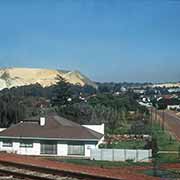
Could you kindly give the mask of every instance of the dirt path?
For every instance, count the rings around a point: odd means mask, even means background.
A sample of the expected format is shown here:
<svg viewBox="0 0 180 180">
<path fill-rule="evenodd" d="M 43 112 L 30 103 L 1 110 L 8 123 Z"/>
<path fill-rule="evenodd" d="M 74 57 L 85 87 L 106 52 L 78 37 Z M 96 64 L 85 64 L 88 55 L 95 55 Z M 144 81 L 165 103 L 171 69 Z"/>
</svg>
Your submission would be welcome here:
<svg viewBox="0 0 180 180">
<path fill-rule="evenodd" d="M 38 158 L 26 156 L 22 156 L 18 155 L 1 153 L 0 156 L 0 160 L 7 161 L 24 164 L 28 164 L 38 166 L 46 167 L 74 172 L 85 173 L 91 174 L 93 175 L 111 177 L 119 179 L 130 180 L 161 180 L 161 178 L 157 178 L 148 176 L 140 173 L 140 171 L 145 170 L 149 168 L 151 169 L 151 167 L 131 167 L 111 168 L 104 168 L 88 166 L 78 165 L 68 163 L 64 163 L 56 161 L 49 160 Z"/>
</svg>

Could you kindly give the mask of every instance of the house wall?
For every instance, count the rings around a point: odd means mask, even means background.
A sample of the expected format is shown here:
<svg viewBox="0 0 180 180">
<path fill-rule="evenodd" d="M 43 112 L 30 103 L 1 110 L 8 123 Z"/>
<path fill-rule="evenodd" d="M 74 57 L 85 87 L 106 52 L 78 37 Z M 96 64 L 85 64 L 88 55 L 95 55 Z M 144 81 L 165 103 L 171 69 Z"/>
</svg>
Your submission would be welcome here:
<svg viewBox="0 0 180 180">
<path fill-rule="evenodd" d="M 180 109 L 180 105 L 168 105 L 167 108 L 168 110 L 175 109 Z"/>
<path fill-rule="evenodd" d="M 28 148 L 20 147 L 19 148 L 17 153 L 19 154 L 26 155 L 40 155 L 40 143 L 36 142 L 35 143 L 34 141 L 33 146 L 32 148 Z"/>
<path fill-rule="evenodd" d="M 57 148 L 57 155 L 60 156 L 67 156 L 68 154 L 68 145 L 64 143 L 65 144 L 58 143 L 57 146 L 58 150 Z"/>
<path fill-rule="evenodd" d="M 40 146 L 40 142 L 37 141 L 33 142 L 33 147 L 23 148 L 25 147 L 20 147 L 20 142 L 18 140 L 14 140 L 13 142 L 13 146 L 11 147 L 3 147 L 3 144 L 1 140 L 0 143 L 0 151 L 7 151 L 9 153 L 15 153 L 23 155 L 41 155 L 40 151 L 41 147 Z M 68 144 L 64 142 L 60 142 L 60 140 L 57 144 L 57 156 L 68 156 Z M 85 154 L 84 156 L 88 158 L 90 155 L 91 149 L 97 148 L 96 147 L 97 144 L 92 142 L 85 142 L 84 144 L 85 150 Z"/>
<path fill-rule="evenodd" d="M 98 142 L 96 145 L 96 148 L 98 148 L 100 144 L 103 144 L 104 140 L 104 135 Z"/>
<path fill-rule="evenodd" d="M 7 129 L 8 128 L 0 128 L 0 132 L 1 132 Z"/>
<path fill-rule="evenodd" d="M 95 149 L 96 147 L 96 145 L 94 144 L 85 144 L 85 157 L 90 157 L 91 149 Z"/>
<path fill-rule="evenodd" d="M 90 129 L 102 134 L 104 134 L 104 127 L 105 129 L 104 124 L 100 124 L 102 125 L 81 125 L 83 126 Z"/>
<path fill-rule="evenodd" d="M 33 147 L 28 148 L 22 147 L 20 147 L 20 142 L 16 141 L 13 141 L 13 143 L 12 147 L 3 147 L 3 144 L 1 140 L 0 145 L 0 150 L 2 151 L 6 151 L 10 153 L 15 153 L 25 155 L 40 155 L 40 143 L 34 142 L 33 143 Z"/>
</svg>

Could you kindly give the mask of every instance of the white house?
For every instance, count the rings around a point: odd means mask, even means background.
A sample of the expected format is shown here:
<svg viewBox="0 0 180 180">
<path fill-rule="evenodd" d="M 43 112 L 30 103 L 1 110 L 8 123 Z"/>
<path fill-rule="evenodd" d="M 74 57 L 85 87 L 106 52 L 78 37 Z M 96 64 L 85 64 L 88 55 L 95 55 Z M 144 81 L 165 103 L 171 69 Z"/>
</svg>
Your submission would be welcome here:
<svg viewBox="0 0 180 180">
<path fill-rule="evenodd" d="M 0 132 L 0 151 L 5 151 L 25 155 L 61 156 L 75 156 L 90 157 L 90 149 L 97 148 L 102 141 L 104 137 L 104 125 L 86 126 L 82 126 L 74 122 L 68 120 L 57 115 L 53 113 L 48 115 L 47 117 L 43 117 L 39 118 L 38 117 L 24 120 L 17 124 Z"/>
<path fill-rule="evenodd" d="M 180 105 L 168 105 L 167 108 L 169 110 L 180 110 Z"/>
</svg>

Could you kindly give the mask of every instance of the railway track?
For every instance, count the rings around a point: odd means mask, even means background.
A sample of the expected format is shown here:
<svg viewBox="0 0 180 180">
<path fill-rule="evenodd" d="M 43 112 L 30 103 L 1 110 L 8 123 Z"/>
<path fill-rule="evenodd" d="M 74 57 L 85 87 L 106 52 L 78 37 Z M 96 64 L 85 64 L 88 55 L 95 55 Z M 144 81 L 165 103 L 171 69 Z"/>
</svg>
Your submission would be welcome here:
<svg viewBox="0 0 180 180">
<path fill-rule="evenodd" d="M 18 180 L 22 179 L 33 180 L 37 179 L 38 180 L 77 180 L 79 179 L 68 177 L 62 176 L 46 173 L 44 173 L 36 171 L 29 170 L 15 167 L 14 166 L 0 165 L 0 176 L 3 178 L 0 178 L 1 179 L 6 180 L 4 179 L 14 180 Z"/>
<path fill-rule="evenodd" d="M 51 168 L 35 166 L 31 165 L 17 163 L 4 161 L 0 161 L 0 174 L 3 174 L 8 177 L 7 178 L 12 176 L 14 178 L 8 178 L 11 180 L 17 180 L 17 178 L 21 179 L 34 180 L 38 179 L 39 180 L 124 180 L 122 179 L 108 177 L 105 177 L 97 176 L 89 174 L 76 172 L 52 169 Z"/>
</svg>

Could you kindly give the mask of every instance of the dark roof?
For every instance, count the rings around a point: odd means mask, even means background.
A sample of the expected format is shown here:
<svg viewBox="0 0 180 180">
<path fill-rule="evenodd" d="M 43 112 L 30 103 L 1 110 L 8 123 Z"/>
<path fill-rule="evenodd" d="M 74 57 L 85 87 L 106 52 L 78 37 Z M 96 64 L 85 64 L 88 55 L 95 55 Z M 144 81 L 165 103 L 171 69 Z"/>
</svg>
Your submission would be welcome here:
<svg viewBox="0 0 180 180">
<path fill-rule="evenodd" d="M 59 116 L 56 114 L 51 114 L 46 117 L 46 122 L 44 126 L 40 126 L 38 117 L 24 120 L 24 121 L 17 124 L 1 132 L 0 133 L 0 137 L 23 138 L 27 138 L 46 139 L 52 139 L 73 140 L 97 140 L 102 139 L 103 135 L 87 128 L 80 125 L 76 123 Z"/>
</svg>

